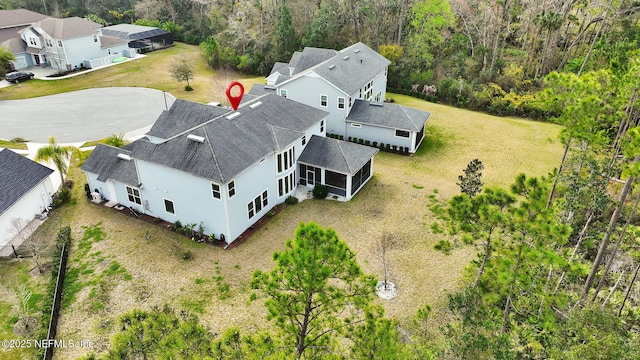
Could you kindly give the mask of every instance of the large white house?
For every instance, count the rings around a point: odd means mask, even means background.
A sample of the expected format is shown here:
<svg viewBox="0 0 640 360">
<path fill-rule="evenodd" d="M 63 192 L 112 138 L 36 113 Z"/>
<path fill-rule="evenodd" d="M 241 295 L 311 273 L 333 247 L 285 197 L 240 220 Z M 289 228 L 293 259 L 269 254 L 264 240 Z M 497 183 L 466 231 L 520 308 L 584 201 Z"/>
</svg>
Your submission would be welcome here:
<svg viewBox="0 0 640 360">
<path fill-rule="evenodd" d="M 259 96 L 246 95 L 237 111 L 185 101 L 179 99 L 159 117 L 145 137 L 122 148 L 99 145 L 81 167 L 86 173 L 91 191 L 101 194 L 102 198 L 130 207 L 140 212 L 171 222 L 202 224 L 207 235 L 212 233 L 230 243 L 268 212 L 273 206 L 284 202 L 288 196 L 294 195 L 298 183 L 310 187 L 320 184 L 326 184 L 331 193 L 350 199 L 373 175 L 373 158 L 378 149 L 333 139 L 325 138 L 328 112 L 272 94 Z"/>
<path fill-rule="evenodd" d="M 282 96 L 329 112 L 327 132 L 341 136 L 345 139 L 364 139 L 374 146 L 382 144 L 405 148 L 410 153 L 416 152 L 424 137 L 424 128 L 430 113 L 397 105 L 385 103 L 388 67 L 391 62 L 361 42 L 338 51 L 328 49 L 306 48 L 301 52 L 295 52 L 289 63 L 276 63 L 267 79 L 267 85 L 263 87 L 254 87 L 250 93 L 255 94 L 274 92 Z"/>
</svg>

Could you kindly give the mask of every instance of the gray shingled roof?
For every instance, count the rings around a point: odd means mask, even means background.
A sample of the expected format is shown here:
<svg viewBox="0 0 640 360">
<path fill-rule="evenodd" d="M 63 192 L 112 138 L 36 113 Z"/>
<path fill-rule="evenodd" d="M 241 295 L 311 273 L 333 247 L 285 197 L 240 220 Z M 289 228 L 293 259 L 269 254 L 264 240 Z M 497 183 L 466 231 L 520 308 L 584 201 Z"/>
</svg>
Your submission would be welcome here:
<svg viewBox="0 0 640 360">
<path fill-rule="evenodd" d="M 55 18 L 49 18 L 39 21 L 34 24 L 42 28 L 49 35 L 56 39 L 66 39 L 89 35 L 97 33 L 96 29 L 100 28 L 102 25 L 96 23 L 83 18 L 75 17 L 61 19 Z"/>
<path fill-rule="evenodd" d="M 247 94 L 249 95 L 258 96 L 259 96 L 267 94 L 276 94 L 275 88 L 271 86 L 256 84 L 255 83 Z M 243 98 L 244 102 L 245 98 Z"/>
<path fill-rule="evenodd" d="M 220 116 L 229 112 L 229 110 L 221 107 L 202 104 L 176 99 L 170 109 L 163 111 L 159 117 L 152 126 L 147 134 L 164 139 L 167 139 L 187 130 L 202 124 L 212 119 Z"/>
<path fill-rule="evenodd" d="M 424 111 L 389 103 L 382 103 L 360 100 L 355 100 L 352 108 L 345 121 L 367 124 L 377 126 L 413 131 L 421 131 L 431 113 Z"/>
<path fill-rule="evenodd" d="M 49 176 L 53 170 L 26 158 L 7 149 L 0 149 L 0 188 L 0 214 L 4 213 L 8 209 L 17 202 L 25 195 Z"/>
<path fill-rule="evenodd" d="M 379 150 L 376 148 L 334 139 L 314 135 L 309 141 L 297 162 L 299 162 L 318 167 L 322 167 L 337 172 L 353 175 L 359 171 Z"/>
<path fill-rule="evenodd" d="M 123 154 L 131 157 L 131 151 L 124 148 L 118 148 L 102 144 L 98 144 L 89 158 L 85 161 L 81 167 L 82 170 L 88 172 L 98 175 L 98 180 L 104 182 L 108 180 L 112 180 L 132 186 L 138 186 L 139 182 L 134 162 L 118 158 L 118 154 Z"/>
<path fill-rule="evenodd" d="M 162 29 L 155 27 L 144 26 L 140 25 L 128 24 L 119 24 L 105 27 L 104 26 L 101 30 L 104 35 L 114 36 L 128 41 L 132 41 L 154 37 L 155 36 L 167 34 L 168 32 Z"/>
<path fill-rule="evenodd" d="M 127 44 L 127 41 L 117 37 L 112 36 L 102 35 L 101 37 L 100 35 L 100 40 L 101 48 L 106 48 L 117 45 L 123 44 Z"/>
<path fill-rule="evenodd" d="M 305 130 L 327 116 L 327 112 L 275 95 L 271 94 L 258 97 L 252 101 L 243 103 L 237 111 L 240 115 L 231 119 L 226 118 L 235 112 L 227 109 L 177 100 L 169 111 L 162 114 L 163 120 L 153 125 L 154 134 L 173 134 L 158 145 L 141 138 L 128 146 L 132 158 L 168 167 L 204 178 L 217 183 L 226 183 L 274 151 L 280 151 L 302 136 Z M 104 147 L 98 147 L 85 164 L 98 152 L 96 162 L 107 161 L 101 159 L 118 156 L 113 154 L 104 154 Z M 101 167 L 82 168 L 86 171 L 101 175 L 107 165 Z M 211 117 L 211 109 L 226 110 L 225 116 Z M 204 137 L 204 143 L 189 140 L 188 135 Z M 259 106 L 252 108 L 257 102 L 262 102 Z M 180 133 L 174 134 L 178 129 Z"/>
<path fill-rule="evenodd" d="M 290 66 L 295 67 L 293 78 L 307 70 L 314 72 L 347 94 L 352 94 L 390 64 L 391 62 L 361 42 L 355 44 L 339 51 L 325 49 L 307 48 L 299 55 L 294 54 L 290 62 Z M 289 76 L 282 76 L 273 83 L 280 84 L 289 80 Z"/>
<path fill-rule="evenodd" d="M 28 25 L 37 21 L 47 18 L 48 16 L 39 13 L 24 9 L 16 9 L 12 10 L 0 10 L 0 28 L 4 28 L 15 27 L 21 26 Z"/>
</svg>

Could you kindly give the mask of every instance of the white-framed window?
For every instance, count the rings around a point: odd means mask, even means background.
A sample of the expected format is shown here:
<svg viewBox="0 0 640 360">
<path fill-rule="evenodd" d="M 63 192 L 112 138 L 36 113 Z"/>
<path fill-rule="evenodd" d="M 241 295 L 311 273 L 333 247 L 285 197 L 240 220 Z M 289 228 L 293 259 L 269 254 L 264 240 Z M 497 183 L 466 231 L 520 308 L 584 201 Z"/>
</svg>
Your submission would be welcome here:
<svg viewBox="0 0 640 360">
<path fill-rule="evenodd" d="M 306 143 L 306 135 L 303 135 L 301 140 L 302 142 L 303 147 Z"/>
<path fill-rule="evenodd" d="M 264 208 L 268 207 L 268 193 L 266 189 L 262 194 L 258 195 L 255 199 L 247 204 L 248 218 L 251 219 L 257 214 Z"/>
<path fill-rule="evenodd" d="M 109 48 L 107 48 L 107 51 L 108 55 L 111 55 L 112 53 L 111 49 Z"/>
<path fill-rule="evenodd" d="M 321 120 L 320 125 L 320 132 L 322 133 L 324 132 L 324 128 L 325 122 L 324 120 Z"/>
<path fill-rule="evenodd" d="M 328 96 L 326 95 L 322 95 L 321 93 L 320 98 L 320 106 L 323 107 L 327 107 L 328 103 Z"/>
<path fill-rule="evenodd" d="M 372 96 L 373 92 L 373 87 L 372 89 L 373 84 L 373 80 L 372 80 L 366 84 L 364 89 L 365 91 L 365 95 L 364 99 L 366 100 L 370 100 Z"/>
<path fill-rule="evenodd" d="M 236 192 L 235 187 L 235 183 L 236 182 L 232 181 L 228 184 L 228 192 L 229 198 L 232 198 L 235 194 Z"/>
<path fill-rule="evenodd" d="M 295 187 L 295 171 L 284 177 L 278 179 L 278 197 L 282 197 L 291 192 Z"/>
<path fill-rule="evenodd" d="M 98 42 L 98 38 L 97 34 L 93 34 L 93 41 L 97 43 Z"/>
<path fill-rule="evenodd" d="M 343 97 L 338 97 L 337 100 L 337 108 L 340 109 L 345 109 L 345 100 L 347 100 Z"/>
<path fill-rule="evenodd" d="M 175 214 L 175 210 L 174 203 L 173 201 L 165 198 L 164 201 L 165 210 L 166 212 L 171 214 Z"/>
<path fill-rule="evenodd" d="M 35 38 L 31 37 L 27 38 L 29 39 L 29 44 L 32 46 L 37 46 L 37 42 Z"/>
<path fill-rule="evenodd" d="M 352 98 L 350 97 L 348 97 L 349 103 L 349 109 L 351 109 L 352 105 Z"/>
<path fill-rule="evenodd" d="M 212 194 L 213 198 L 220 199 L 221 199 L 220 185 L 212 183 L 211 186 L 212 190 Z"/>
<path fill-rule="evenodd" d="M 379 102 L 381 101 L 381 94 L 382 96 L 381 92 L 378 92 L 375 97 L 374 100 L 374 101 Z"/>
<path fill-rule="evenodd" d="M 58 40 L 57 43 L 59 47 L 63 47 L 63 44 L 61 40 Z"/>
<path fill-rule="evenodd" d="M 355 123 L 351 123 L 351 127 L 356 128 L 361 128 L 361 124 Z"/>
<path fill-rule="evenodd" d="M 410 136 L 410 132 L 408 131 L 396 129 L 395 132 L 395 136 L 398 137 L 409 138 Z"/>
<path fill-rule="evenodd" d="M 287 98 L 287 95 L 288 93 L 286 89 L 280 89 L 280 96 Z"/>
<path fill-rule="evenodd" d="M 295 161 L 295 149 L 296 148 L 292 147 L 287 150 L 277 155 L 277 172 L 280 173 L 285 171 L 289 169 L 294 165 Z"/>
<path fill-rule="evenodd" d="M 127 186 L 126 187 L 127 195 L 130 202 L 140 205 L 142 204 L 139 189 Z"/>
<path fill-rule="evenodd" d="M 50 38 L 46 38 L 45 41 L 46 46 L 49 47 L 53 47 L 52 42 Z"/>
</svg>

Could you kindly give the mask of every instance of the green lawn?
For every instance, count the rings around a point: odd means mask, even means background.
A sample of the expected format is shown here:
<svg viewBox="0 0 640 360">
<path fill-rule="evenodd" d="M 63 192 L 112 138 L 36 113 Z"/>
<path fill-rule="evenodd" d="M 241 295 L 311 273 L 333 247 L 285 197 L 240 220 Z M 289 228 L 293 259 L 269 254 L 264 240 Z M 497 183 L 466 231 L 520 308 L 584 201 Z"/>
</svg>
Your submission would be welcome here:
<svg viewBox="0 0 640 360">
<path fill-rule="evenodd" d="M 106 344 L 117 329 L 117 316 L 134 308 L 167 304 L 194 312 L 215 334 L 234 324 L 246 332 L 269 327 L 262 301 L 249 302 L 251 274 L 257 269 L 267 270 L 273 267 L 271 253 L 284 249 L 284 241 L 292 236 L 298 223 L 312 221 L 334 229 L 355 253 L 363 270 L 378 277 L 382 275 L 382 266 L 375 255 L 375 241 L 387 232 L 393 234 L 399 245 L 390 252 L 390 279 L 398 285 L 398 297 L 390 301 L 376 300 L 385 308 L 387 316 L 398 320 L 403 328 L 413 331 L 412 319 L 418 307 L 429 303 L 433 309 L 433 327 L 446 322 L 446 294 L 460 287 L 464 278 L 463 269 L 475 255 L 471 248 L 458 248 L 448 256 L 434 250 L 433 246 L 443 235 L 432 233 L 431 226 L 435 220 L 428 208 L 430 195 L 443 201 L 458 193 L 457 177 L 472 159 L 479 158 L 485 166 L 483 180 L 487 186 L 508 186 L 519 172 L 538 176 L 547 174 L 559 163 L 562 150 L 556 138 L 560 128 L 551 124 L 511 118 L 502 118 L 431 103 L 400 95 L 390 94 L 398 103 L 432 112 L 426 129 L 426 138 L 417 154 L 412 157 L 380 152 L 374 162 L 374 177 L 353 200 L 347 203 L 311 200 L 287 207 L 239 247 L 227 250 L 196 243 L 166 230 L 86 201 L 83 194 L 84 175 L 74 166 L 69 175 L 76 183 L 72 203 L 54 212 L 38 232 L 55 234 L 59 227 L 70 223 L 73 233 L 73 246 L 68 267 L 71 275 L 58 333 L 58 339 L 80 339 Z M 213 71 L 205 70 L 193 81 L 194 92 L 186 92 L 166 74 L 166 64 L 160 64 L 183 51 L 198 51 L 193 47 L 179 44 L 174 48 L 153 53 L 140 61 L 140 71 L 134 62 L 103 70 L 111 75 L 98 77 L 101 71 L 76 78 L 74 87 L 89 86 L 94 82 L 108 86 L 148 85 L 168 91 L 181 98 L 199 101 L 218 101 Z M 87 353 L 87 349 L 75 348 L 57 354 L 63 358 L 75 358 Z M 0 98 L 21 97 L 17 90 L 0 90 Z M 44 94 L 55 89 L 35 80 L 32 85 Z M 218 74 L 218 84 L 226 84 L 229 77 Z M 194 258 L 185 261 L 182 255 L 190 251 Z M 94 80 L 85 82 L 85 77 L 95 76 Z M 128 82 L 131 77 L 137 78 L 137 82 Z"/>
</svg>

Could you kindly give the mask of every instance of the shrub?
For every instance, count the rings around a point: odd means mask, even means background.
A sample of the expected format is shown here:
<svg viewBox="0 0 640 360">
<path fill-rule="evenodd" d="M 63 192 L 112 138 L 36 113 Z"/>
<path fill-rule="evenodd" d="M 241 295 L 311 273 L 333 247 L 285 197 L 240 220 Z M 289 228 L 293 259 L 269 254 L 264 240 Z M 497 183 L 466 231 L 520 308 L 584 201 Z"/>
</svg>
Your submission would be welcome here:
<svg viewBox="0 0 640 360">
<path fill-rule="evenodd" d="M 290 205 L 294 205 L 297 204 L 299 200 L 294 196 L 289 196 L 285 199 L 285 203 Z"/>
<path fill-rule="evenodd" d="M 384 143 L 380 143 L 380 146 L 379 147 L 381 151 L 385 151 L 385 145 Z"/>
<path fill-rule="evenodd" d="M 371 144 L 372 143 L 368 140 L 365 140 L 365 144 L 366 146 L 370 146 Z"/>
<path fill-rule="evenodd" d="M 187 261 L 193 259 L 193 252 L 189 250 L 182 250 L 180 254 L 181 259 Z"/>
<path fill-rule="evenodd" d="M 314 198 L 319 199 L 325 199 L 328 195 L 328 189 L 326 186 L 322 185 L 316 185 L 313 190 L 313 194 Z"/>
<path fill-rule="evenodd" d="M 54 207 L 58 207 L 63 205 L 69 201 L 71 197 L 71 193 L 68 187 L 63 187 L 54 195 L 52 203 Z"/>
<path fill-rule="evenodd" d="M 75 184 L 73 180 L 69 179 L 70 180 L 65 180 L 64 185 L 66 188 L 71 189 L 73 188 L 74 184 Z"/>
<path fill-rule="evenodd" d="M 178 220 L 173 224 L 172 225 L 172 229 L 178 233 L 182 233 L 183 226 L 181 222 Z"/>
<path fill-rule="evenodd" d="M 386 148 L 385 146 L 386 151 L 390 151 L 389 152 L 391 151 L 391 146 L 390 144 L 386 144 Z"/>
<path fill-rule="evenodd" d="M 344 140 L 344 136 L 343 135 L 339 135 L 339 140 Z"/>
<path fill-rule="evenodd" d="M 184 87 L 185 91 L 193 91 L 193 88 L 189 85 L 188 85 Z"/>
</svg>

